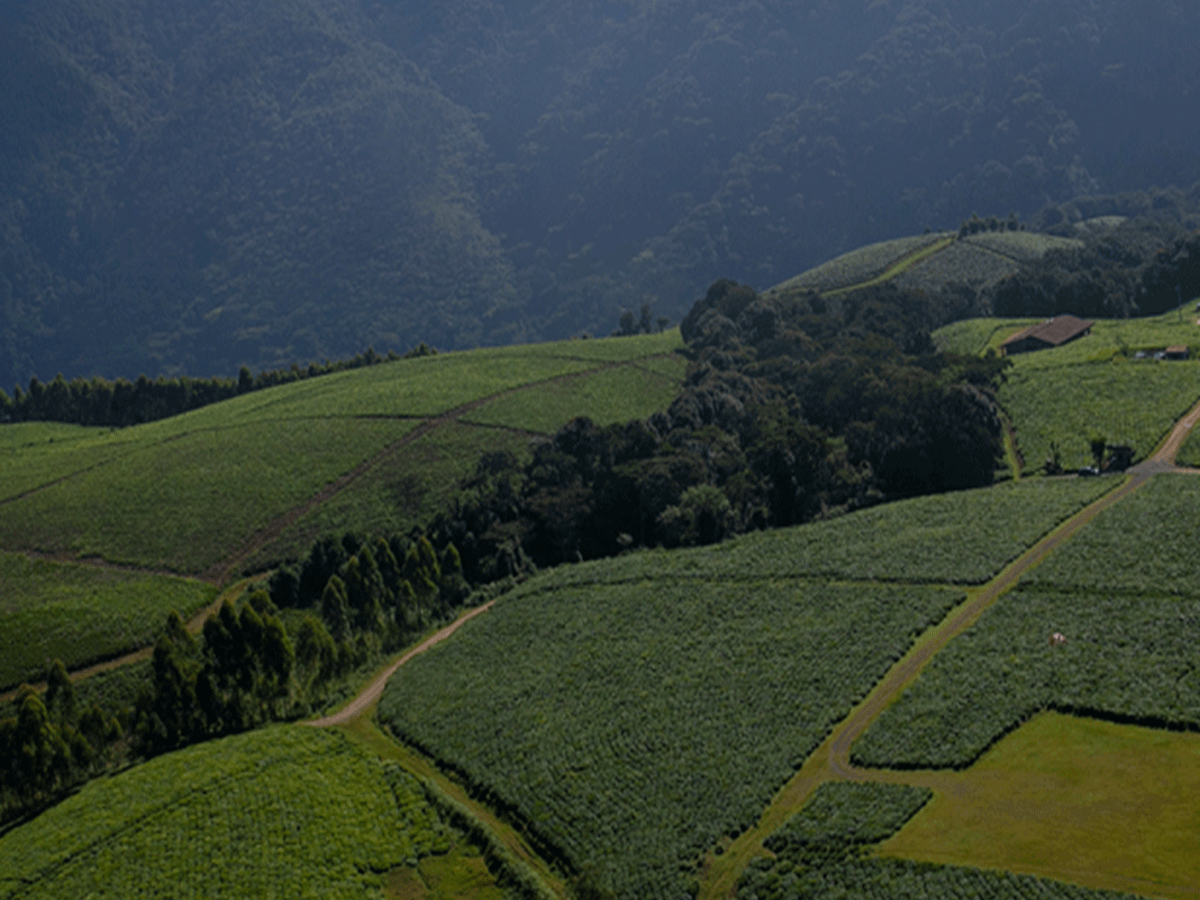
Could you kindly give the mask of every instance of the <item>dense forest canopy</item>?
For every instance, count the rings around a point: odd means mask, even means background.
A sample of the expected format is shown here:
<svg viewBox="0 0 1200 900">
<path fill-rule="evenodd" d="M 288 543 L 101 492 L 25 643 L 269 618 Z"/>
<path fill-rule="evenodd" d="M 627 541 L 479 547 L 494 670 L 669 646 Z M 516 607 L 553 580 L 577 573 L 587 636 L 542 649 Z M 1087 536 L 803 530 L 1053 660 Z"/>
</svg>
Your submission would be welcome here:
<svg viewBox="0 0 1200 900">
<path fill-rule="evenodd" d="M 1018 2 L 690 0 L 535 3 L 456 0 L 430 5 L 384 0 L 264 0 L 191 4 L 172 0 L 7 0 L 0 13 L 0 382 L 26 384 L 31 376 L 216 375 L 347 356 L 367 344 L 400 350 L 423 339 L 444 349 L 608 330 L 621 312 L 651 301 L 657 313 L 679 320 L 695 296 L 719 276 L 764 288 L 859 244 L 933 228 L 953 228 L 973 213 L 1029 216 L 1077 197 L 1198 182 L 1193 87 L 1200 79 L 1200 7 L 1177 0 L 1022 0 Z"/>
</svg>

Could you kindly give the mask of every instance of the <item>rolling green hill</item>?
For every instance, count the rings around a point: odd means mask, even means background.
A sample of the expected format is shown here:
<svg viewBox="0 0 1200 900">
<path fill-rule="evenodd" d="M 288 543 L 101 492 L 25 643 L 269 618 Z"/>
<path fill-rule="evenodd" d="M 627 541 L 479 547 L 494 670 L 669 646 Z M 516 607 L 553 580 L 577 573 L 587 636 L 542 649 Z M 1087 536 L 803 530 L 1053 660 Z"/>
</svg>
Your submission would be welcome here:
<svg viewBox="0 0 1200 900">
<path fill-rule="evenodd" d="M 576 415 L 587 415 L 602 423 L 649 415 L 671 401 L 686 363 L 672 351 L 680 346 L 677 331 L 660 335 L 539 345 L 401 360 L 261 391 L 165 420 L 118 431 L 29 423 L 0 428 L 4 464 L 0 478 L 0 548 L 100 558 L 129 565 L 220 577 L 256 558 L 277 558 L 305 551 L 315 533 L 349 529 L 401 531 L 428 518 L 486 449 L 521 451 L 531 437 L 551 432 Z M 337 502 L 317 510 L 313 497 Z"/>
</svg>

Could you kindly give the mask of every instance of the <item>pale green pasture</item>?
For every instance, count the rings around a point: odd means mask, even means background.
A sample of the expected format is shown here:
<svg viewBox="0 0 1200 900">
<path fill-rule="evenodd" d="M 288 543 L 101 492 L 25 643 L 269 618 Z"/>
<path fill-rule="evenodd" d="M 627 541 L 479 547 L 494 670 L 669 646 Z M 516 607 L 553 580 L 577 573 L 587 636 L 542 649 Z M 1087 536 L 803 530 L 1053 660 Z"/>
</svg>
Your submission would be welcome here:
<svg viewBox="0 0 1200 900">
<path fill-rule="evenodd" d="M 942 351 L 966 355 L 982 355 L 989 349 L 997 352 L 1001 343 L 1014 333 L 1041 320 L 1030 319 L 976 318 L 957 321 L 936 330 L 931 336 L 935 344 Z"/>
<path fill-rule="evenodd" d="M 214 599 L 216 587 L 189 579 L 124 572 L 81 564 L 33 560 L 21 555 L 0 552 L 0 640 L 6 649 L 0 659 L 0 690 L 24 681 L 41 680 L 51 659 L 60 659 L 71 669 L 147 645 L 160 633 L 171 610 L 185 619 Z"/>
<path fill-rule="evenodd" d="M 1036 717 L 997 744 L 978 763 L 962 773 L 940 776 L 934 800 L 879 849 L 879 854 L 935 863 L 1004 870 L 1058 879 L 1092 887 L 1170 897 L 1194 897 L 1200 890 L 1200 843 L 1195 839 L 1200 822 L 1200 735 L 1168 732 L 1047 713 Z"/>
</svg>

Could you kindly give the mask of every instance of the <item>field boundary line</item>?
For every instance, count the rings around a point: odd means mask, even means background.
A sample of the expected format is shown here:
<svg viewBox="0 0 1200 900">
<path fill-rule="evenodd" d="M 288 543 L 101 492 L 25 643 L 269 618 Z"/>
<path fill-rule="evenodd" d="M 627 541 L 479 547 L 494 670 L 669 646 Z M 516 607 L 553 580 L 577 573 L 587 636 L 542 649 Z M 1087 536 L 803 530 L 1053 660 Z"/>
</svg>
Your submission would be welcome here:
<svg viewBox="0 0 1200 900">
<path fill-rule="evenodd" d="M 606 361 L 583 371 L 566 373 L 541 380 L 529 382 L 473 400 L 439 414 L 425 417 L 422 422 L 373 456 L 361 462 L 351 470 L 326 485 L 306 500 L 278 516 L 266 526 L 245 540 L 240 547 L 228 556 L 206 568 L 200 577 L 219 584 L 224 583 L 236 569 L 282 534 L 299 519 L 338 496 L 344 490 L 405 447 L 419 440 L 443 425 L 458 421 L 471 412 L 493 401 L 524 391 L 630 365 L 631 361 Z M 670 355 L 666 353 L 644 358 Z"/>
<path fill-rule="evenodd" d="M 903 256 L 892 263 L 879 275 L 865 281 L 821 292 L 822 297 L 835 297 L 881 284 L 891 280 L 928 258 L 948 248 L 958 239 L 954 236 L 948 236 Z"/>
</svg>

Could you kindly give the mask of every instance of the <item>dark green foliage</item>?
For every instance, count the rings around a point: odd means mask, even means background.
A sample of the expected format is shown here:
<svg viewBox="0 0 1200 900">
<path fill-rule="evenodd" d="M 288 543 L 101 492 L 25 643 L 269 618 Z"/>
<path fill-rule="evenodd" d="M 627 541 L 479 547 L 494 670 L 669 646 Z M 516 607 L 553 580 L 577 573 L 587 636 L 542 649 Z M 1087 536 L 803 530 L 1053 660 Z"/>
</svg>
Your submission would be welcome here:
<svg viewBox="0 0 1200 900">
<path fill-rule="evenodd" d="M 125 427 L 166 418 L 254 391 L 299 380 L 386 362 L 370 348 L 366 352 L 347 360 L 264 371 L 253 377 L 244 365 L 236 381 L 222 378 L 198 379 L 185 376 L 170 379 L 160 376 L 151 382 L 144 374 L 133 383 L 121 378 L 112 383 L 95 376 L 90 381 L 77 377 L 67 382 L 60 372 L 47 386 L 33 376 L 27 394 L 18 393 L 18 401 L 14 403 L 0 390 L 0 422 L 49 421 L 95 426 Z"/>
<path fill-rule="evenodd" d="M 972 900 L 979 897 L 1019 900 L 1030 897 L 1092 900 L 1125 896 L 1027 876 L 870 857 L 869 848 L 896 833 L 932 796 L 928 789 L 900 785 L 843 782 L 822 784 L 806 806 L 763 843 L 775 858 L 754 860 L 739 882 L 737 900 L 817 900 L 821 898 L 863 898 L 870 900 L 908 900 L 912 898 L 938 898 L 942 900 Z"/>
<path fill-rule="evenodd" d="M 1188 37 L 1200 27 L 1197 11 L 1184 2 L 1135 8 L 1115 0 L 1027 9 L 1025 4 L 839 4 L 814 0 L 757 7 L 707 0 L 686 15 L 673 5 L 506 4 L 482 0 L 465 10 L 392 3 L 324 5 L 313 0 L 195 10 L 174 0 L 93 6 L 72 0 L 6 4 L 0 65 L 0 222 L 8 239 L 0 263 L 0 376 L 25 382 L 32 373 L 225 371 L 346 353 L 373 337 L 410 347 L 420 338 L 448 348 L 609 330 L 622 309 L 652 302 L 673 318 L 685 313 L 684 298 L 722 274 L 770 285 L 857 244 L 962 221 L 975 209 L 1031 213 L 1105 182 L 1118 190 L 1196 181 L 1196 123 L 1184 114 L 1198 70 Z M 1185 190 L 1143 195 L 1145 208 L 1188 206 Z"/>
</svg>

